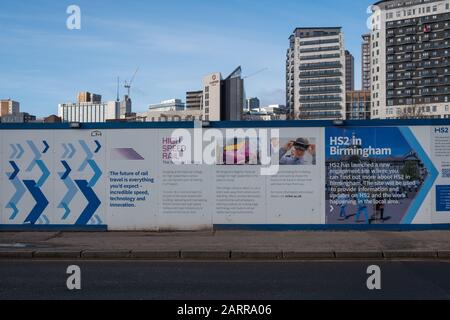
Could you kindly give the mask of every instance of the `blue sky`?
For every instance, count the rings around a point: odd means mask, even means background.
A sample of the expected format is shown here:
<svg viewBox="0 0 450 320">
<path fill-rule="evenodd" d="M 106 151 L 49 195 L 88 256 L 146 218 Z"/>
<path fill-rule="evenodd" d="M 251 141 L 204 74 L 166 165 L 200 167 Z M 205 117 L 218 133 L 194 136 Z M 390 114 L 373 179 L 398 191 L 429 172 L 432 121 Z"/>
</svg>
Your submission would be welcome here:
<svg viewBox="0 0 450 320">
<path fill-rule="evenodd" d="M 246 80 L 246 96 L 258 96 L 264 105 L 272 103 L 285 103 L 285 58 L 289 35 L 296 27 L 327 26 L 340 26 L 344 28 L 346 47 L 355 55 L 356 85 L 360 87 L 360 54 L 361 34 L 366 33 L 367 7 L 374 1 L 368 0 L 194 0 L 166 0 L 162 1 L 144 0 L 70 0 L 0 0 L 0 39 L 2 46 L 0 53 L 0 98 L 11 98 L 21 102 L 21 110 L 41 116 L 57 113 L 57 103 L 74 101 L 78 91 L 86 90 L 103 95 L 104 100 L 115 100 L 117 76 L 123 80 L 130 78 L 136 68 L 141 67 L 135 79 L 132 95 L 134 111 L 144 111 L 152 103 L 171 98 L 180 98 L 184 100 L 186 90 L 200 90 L 202 76 L 219 70 L 226 77 L 236 66 L 241 65 L 245 76 L 264 68 L 268 70 Z M 66 25 L 66 9 L 71 3 L 81 7 L 82 19 L 81 30 L 67 30 Z"/>
</svg>

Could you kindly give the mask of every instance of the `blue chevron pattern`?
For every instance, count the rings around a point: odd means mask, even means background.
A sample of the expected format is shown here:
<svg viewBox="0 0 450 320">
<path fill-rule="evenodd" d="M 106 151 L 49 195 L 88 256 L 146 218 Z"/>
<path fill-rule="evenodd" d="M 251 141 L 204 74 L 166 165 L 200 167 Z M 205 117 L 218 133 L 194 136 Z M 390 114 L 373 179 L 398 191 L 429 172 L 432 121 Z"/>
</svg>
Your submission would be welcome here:
<svg viewBox="0 0 450 320">
<path fill-rule="evenodd" d="M 50 223 L 50 219 L 49 221 L 48 217 L 44 214 L 38 219 L 37 224 L 44 225 L 49 225 Z"/>
<path fill-rule="evenodd" d="M 10 156 L 10 159 L 20 159 L 24 153 L 24 151 L 23 147 L 19 144 L 10 144 L 11 148 L 13 151 Z"/>
<path fill-rule="evenodd" d="M 88 204 L 76 222 L 76 225 L 87 225 L 101 204 L 101 202 L 94 192 L 91 187 L 88 186 L 89 183 L 85 180 L 76 180 L 75 182 L 80 190 L 88 201 Z"/>
<path fill-rule="evenodd" d="M 62 160 L 64 161 L 61 161 L 61 162 L 65 168 L 66 170 L 67 171 L 63 172 L 61 176 L 60 176 L 62 180 L 64 180 L 68 177 L 72 170 L 66 161 Z"/>
<path fill-rule="evenodd" d="M 76 150 L 72 143 L 67 143 L 69 144 L 63 143 L 62 145 L 64 149 L 64 152 L 62 156 L 62 159 L 66 159 L 67 158 L 72 159 L 76 152 Z"/>
<path fill-rule="evenodd" d="M 14 159 L 16 156 L 18 152 L 18 151 L 15 145 L 14 144 L 10 144 L 11 147 L 13 151 L 10 156 L 10 159 Z"/>
<path fill-rule="evenodd" d="M 90 181 L 89 182 L 88 186 L 92 188 L 95 186 L 102 175 L 102 172 L 94 160 L 88 160 L 88 163 L 92 169 L 94 173 L 94 174 Z"/>
<path fill-rule="evenodd" d="M 88 164 L 88 161 L 92 159 L 94 155 L 85 141 L 81 140 L 79 142 L 82 148 L 86 154 L 86 158 L 81 165 L 78 170 L 80 172 L 84 170 Z"/>
<path fill-rule="evenodd" d="M 95 149 L 94 153 L 98 153 L 102 147 L 99 141 L 97 140 L 95 140 L 95 144 L 97 145 L 96 151 Z"/>
<path fill-rule="evenodd" d="M 64 149 L 64 152 L 62 156 L 62 159 L 65 159 L 69 153 L 70 151 L 70 150 L 67 145 L 68 144 L 63 143 L 62 145 Z"/>
<path fill-rule="evenodd" d="M 103 222 L 99 216 L 98 215 L 94 215 L 94 217 L 90 219 L 89 224 L 92 225 L 102 225 L 103 223 Z"/>
<path fill-rule="evenodd" d="M 9 180 L 14 180 L 17 176 L 20 171 L 19 167 L 17 165 L 14 161 L 10 161 L 10 163 L 14 170 L 14 172 L 10 173 L 7 174 L 9 178 Z"/>
<path fill-rule="evenodd" d="M 18 153 L 16 159 L 20 159 L 23 155 L 24 154 L 24 150 L 22 146 L 20 144 L 16 144 L 16 145 L 18 149 Z"/>
<path fill-rule="evenodd" d="M 40 178 L 37 183 L 37 187 L 41 188 L 45 183 L 49 177 L 50 176 L 50 172 L 42 160 L 37 160 L 36 162 L 38 166 L 42 172 L 42 176 Z"/>
<path fill-rule="evenodd" d="M 23 224 L 30 224 L 35 225 L 39 218 L 48 206 L 49 202 L 45 196 L 37 185 L 36 181 L 30 180 L 23 180 L 24 183 L 30 193 L 33 197 L 36 202 L 36 204 L 25 220 Z"/>
<path fill-rule="evenodd" d="M 15 204 L 11 202 L 5 207 L 10 209 L 14 210 L 13 211 L 9 219 L 10 220 L 12 221 L 13 220 L 16 218 L 19 212 L 19 210 Z"/>
<path fill-rule="evenodd" d="M 73 181 L 70 177 L 70 174 L 72 170 L 66 161 L 61 161 L 66 170 L 65 172 L 60 172 L 59 175 L 61 179 L 64 183 L 68 190 L 58 207 L 65 210 L 62 220 L 66 220 L 70 215 L 71 211 L 69 207 L 70 204 L 74 198 L 78 191 L 76 184 Z"/>
<path fill-rule="evenodd" d="M 28 139 L 27 143 L 32 151 L 34 155 L 34 158 L 28 167 L 26 171 L 30 173 L 37 164 L 37 160 L 40 160 L 42 156 L 40 152 L 36 146 L 33 141 L 29 140 Z"/>
<path fill-rule="evenodd" d="M 11 173 L 7 173 L 7 175 L 9 179 L 14 186 L 16 190 L 15 194 L 13 196 L 8 203 L 6 207 L 6 208 L 10 209 L 14 210 L 13 211 L 10 217 L 10 220 L 14 220 L 18 214 L 19 212 L 19 208 L 18 210 L 17 205 L 25 194 L 26 190 L 22 183 L 21 182 L 18 178 L 18 174 L 20 170 L 16 164 L 13 161 L 9 161 L 12 166 L 14 170 L 15 171 Z"/>
<path fill-rule="evenodd" d="M 66 220 L 70 215 L 71 211 L 67 204 L 66 204 L 63 202 L 61 202 L 59 206 L 58 207 L 58 208 L 62 208 L 65 209 L 64 216 L 63 214 L 62 220 Z"/>
<path fill-rule="evenodd" d="M 69 150 L 68 158 L 71 159 L 72 159 L 76 152 L 76 150 L 73 144 L 71 143 L 68 144 L 68 145 L 70 152 Z"/>
<path fill-rule="evenodd" d="M 47 152 L 49 149 L 50 148 L 47 142 L 47 141 L 44 140 L 43 143 L 45 147 L 43 151 L 42 152 L 43 154 L 47 153 Z"/>
</svg>

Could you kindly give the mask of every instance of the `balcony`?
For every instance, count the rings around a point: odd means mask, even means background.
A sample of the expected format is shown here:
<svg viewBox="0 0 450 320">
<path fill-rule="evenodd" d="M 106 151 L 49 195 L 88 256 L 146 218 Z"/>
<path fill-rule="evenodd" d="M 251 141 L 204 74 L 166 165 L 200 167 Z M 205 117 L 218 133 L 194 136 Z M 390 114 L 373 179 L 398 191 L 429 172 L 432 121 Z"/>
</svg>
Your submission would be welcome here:
<svg viewBox="0 0 450 320">
<path fill-rule="evenodd" d="M 397 41 L 393 43 L 387 44 L 391 46 L 398 45 L 402 45 L 416 43 L 416 41 L 415 37 L 409 37 L 411 38 L 407 38 L 401 41 Z"/>
<path fill-rule="evenodd" d="M 307 120 L 328 119 L 340 119 L 342 118 L 342 114 L 339 112 L 306 112 L 300 114 L 301 119 Z"/>
<path fill-rule="evenodd" d="M 405 54 L 405 56 L 399 59 L 396 59 L 396 62 L 408 62 L 413 60 L 413 56 L 411 55 L 406 56 Z"/>
<path fill-rule="evenodd" d="M 323 110 L 327 111 L 330 110 L 341 110 L 342 108 L 341 104 L 331 103 L 325 103 L 321 104 L 303 104 L 300 106 L 300 110 L 304 111 Z"/>
<path fill-rule="evenodd" d="M 334 96 L 330 95 L 331 96 L 301 96 L 299 100 L 301 102 L 340 102 L 342 101 L 342 97 L 338 96 Z"/>
<path fill-rule="evenodd" d="M 343 75 L 341 71 L 339 70 L 329 70 L 325 71 L 316 71 L 304 72 L 300 72 L 300 77 L 307 78 L 326 77 L 334 77 L 341 76 Z"/>
<path fill-rule="evenodd" d="M 342 66 L 343 65 L 339 62 L 323 62 L 321 63 L 317 63 L 301 64 L 299 68 L 301 70 L 311 70 L 322 69 L 341 68 Z"/>
<path fill-rule="evenodd" d="M 422 24 L 431 24 L 437 22 L 446 21 L 450 19 L 450 14 L 448 13 L 444 14 L 438 15 L 434 19 L 433 16 L 427 16 L 420 19 L 419 23 Z"/>
<path fill-rule="evenodd" d="M 340 54 L 339 53 L 337 54 L 329 54 L 319 55 L 305 56 L 301 57 L 300 61 L 301 60 L 314 60 L 325 59 L 340 58 Z"/>
<path fill-rule="evenodd" d="M 446 84 L 445 83 L 444 81 L 440 82 L 439 79 L 434 79 L 433 81 L 425 82 L 418 86 L 418 87 L 423 88 L 434 87 L 442 84 Z M 438 81 L 435 81 L 436 80 Z"/>
<path fill-rule="evenodd" d="M 422 72 L 421 77 L 423 78 L 427 78 L 434 77 L 438 76 L 437 71 L 435 72 L 427 71 L 429 72 Z"/>
<path fill-rule="evenodd" d="M 387 95 L 388 98 L 405 98 L 412 97 L 414 93 L 410 92 L 412 93 L 401 93 L 399 94 L 394 92 L 392 93 L 393 92 L 388 92 Z"/>
<path fill-rule="evenodd" d="M 317 87 L 315 88 L 306 88 L 300 89 L 300 94 L 304 95 L 313 94 L 318 94 L 337 93 L 342 93 L 342 91 L 341 87 L 329 87 L 321 88 Z"/>
<path fill-rule="evenodd" d="M 429 96 L 442 95 L 446 95 L 450 93 L 450 92 L 448 89 L 448 87 L 443 87 L 445 88 L 441 88 L 434 90 L 428 90 L 426 89 L 422 90 L 422 96 Z"/>
<path fill-rule="evenodd" d="M 323 78 L 325 79 L 313 80 L 301 80 L 299 83 L 300 86 L 311 86 L 330 85 L 341 85 L 342 83 L 342 82 L 339 78 L 333 79 Z"/>
<path fill-rule="evenodd" d="M 340 41 L 340 39 L 338 38 L 334 38 L 330 39 L 316 40 L 308 41 L 304 41 L 300 42 L 300 46 L 318 45 L 323 44 L 339 43 Z"/>
<path fill-rule="evenodd" d="M 335 51 L 340 50 L 340 46 L 328 46 L 326 47 L 311 48 L 305 49 L 300 49 L 300 53 L 309 53 L 318 52 L 331 51 Z"/>
<path fill-rule="evenodd" d="M 387 80 L 391 81 L 396 80 L 407 80 L 411 79 L 411 74 L 388 74 L 387 79 Z"/>
<path fill-rule="evenodd" d="M 410 71 L 414 70 L 418 67 L 420 67 L 415 65 L 417 64 L 412 63 L 414 64 L 407 64 L 404 68 L 404 70 Z"/>
<path fill-rule="evenodd" d="M 422 63 L 422 67 L 425 69 L 430 69 L 438 66 L 433 63 L 425 62 L 426 63 Z"/>
</svg>

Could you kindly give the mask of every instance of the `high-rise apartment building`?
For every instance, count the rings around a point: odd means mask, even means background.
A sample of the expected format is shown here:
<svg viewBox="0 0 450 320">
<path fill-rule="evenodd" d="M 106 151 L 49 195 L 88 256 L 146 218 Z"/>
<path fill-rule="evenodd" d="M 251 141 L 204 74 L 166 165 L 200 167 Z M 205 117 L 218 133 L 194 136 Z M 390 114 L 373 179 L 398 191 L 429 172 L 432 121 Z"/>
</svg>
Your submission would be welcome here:
<svg viewBox="0 0 450 320">
<path fill-rule="evenodd" d="M 346 91 L 354 91 L 355 89 L 355 77 L 354 60 L 354 56 L 347 50 L 345 50 L 345 67 L 346 87 Z"/>
<path fill-rule="evenodd" d="M 387 0 L 377 2 L 373 7 L 371 42 L 372 68 L 372 118 L 376 119 L 403 118 L 450 118 L 450 0 Z"/>
<path fill-rule="evenodd" d="M 365 91 L 371 91 L 371 34 L 366 34 L 362 36 L 363 41 L 361 47 L 361 76 L 362 90 Z"/>
<path fill-rule="evenodd" d="M 287 52 L 286 73 L 286 105 L 290 112 L 290 117 L 296 119 L 310 119 L 314 120 L 325 119 L 345 119 L 345 57 L 343 33 L 340 27 L 334 28 L 296 28 L 290 38 L 290 45 Z"/>
<path fill-rule="evenodd" d="M 346 91 L 346 115 L 347 113 L 346 120 L 370 120 L 371 116 L 371 95 L 370 91 L 359 90 L 355 91 Z"/>
<path fill-rule="evenodd" d="M 19 113 L 20 111 L 20 106 L 19 102 L 14 101 L 10 99 L 6 99 L 8 100 L 0 100 L 0 116 L 2 116 Z"/>
</svg>

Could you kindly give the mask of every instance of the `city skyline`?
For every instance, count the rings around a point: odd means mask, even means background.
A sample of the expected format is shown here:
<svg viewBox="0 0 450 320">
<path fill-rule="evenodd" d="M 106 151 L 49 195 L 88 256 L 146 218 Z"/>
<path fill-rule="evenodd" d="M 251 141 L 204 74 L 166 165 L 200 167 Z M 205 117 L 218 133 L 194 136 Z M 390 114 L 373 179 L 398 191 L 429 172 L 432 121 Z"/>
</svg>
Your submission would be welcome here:
<svg viewBox="0 0 450 320">
<path fill-rule="evenodd" d="M 0 38 L 9 48 L 0 52 L 0 69 L 5 76 L 0 80 L 0 97 L 13 99 L 20 102 L 22 109 L 39 116 L 57 113 L 57 103 L 71 102 L 78 91 L 89 91 L 101 93 L 105 100 L 115 100 L 118 75 L 121 79 L 121 97 L 125 92 L 122 81 L 130 79 L 136 67 L 141 67 L 132 88 L 133 111 L 145 111 L 151 103 L 173 98 L 184 99 L 186 91 L 200 90 L 202 77 L 206 74 L 220 70 L 231 72 L 236 65 L 242 65 L 244 76 L 265 68 L 269 69 L 246 81 L 246 95 L 260 97 L 262 105 L 285 102 L 285 60 L 289 34 L 297 27 L 312 26 L 343 26 L 345 48 L 355 56 L 355 65 L 360 66 L 361 35 L 367 32 L 366 21 L 369 16 L 365 9 L 374 2 L 346 0 L 336 2 L 325 0 L 312 4 L 305 1 L 228 1 L 220 4 L 204 1 L 170 1 L 150 4 L 145 1 L 134 1 L 123 7 L 117 3 L 77 1 L 82 13 L 82 30 L 68 30 L 65 23 L 68 16 L 65 9 L 73 3 L 65 1 L 55 4 L 50 1 L 43 0 L 27 3 L 7 0 L 2 2 L 0 16 L 4 25 Z M 356 88 L 361 86 L 360 68 L 355 68 Z"/>
</svg>

